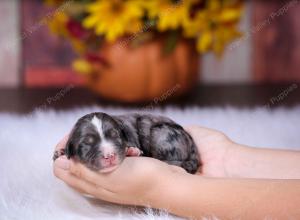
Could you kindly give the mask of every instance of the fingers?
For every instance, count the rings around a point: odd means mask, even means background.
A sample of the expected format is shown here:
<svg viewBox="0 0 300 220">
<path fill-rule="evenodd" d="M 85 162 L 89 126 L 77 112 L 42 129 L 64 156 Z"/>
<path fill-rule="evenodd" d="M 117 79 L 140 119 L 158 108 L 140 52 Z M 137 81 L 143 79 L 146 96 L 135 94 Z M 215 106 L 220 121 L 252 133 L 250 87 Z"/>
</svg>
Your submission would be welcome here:
<svg viewBox="0 0 300 220">
<path fill-rule="evenodd" d="M 107 177 L 108 175 L 93 171 L 88 168 L 82 164 L 73 160 L 68 160 L 65 155 L 56 160 L 54 166 L 57 166 L 69 172 L 73 175 L 77 177 L 79 179 L 81 179 L 95 185 L 100 186 L 104 188 L 111 188 L 111 186 Z"/>
<path fill-rule="evenodd" d="M 55 149 L 56 151 L 62 149 L 64 149 L 69 138 L 69 134 L 67 135 L 56 145 Z"/>
<path fill-rule="evenodd" d="M 66 156 L 63 156 L 59 158 L 54 162 L 54 166 L 69 172 L 75 176 L 80 179 L 83 179 L 93 184 L 95 184 L 98 182 L 97 175 L 99 174 L 89 169 L 83 165 L 79 163 L 72 160 L 68 160 Z"/>
<path fill-rule="evenodd" d="M 54 162 L 57 158 L 58 158 L 62 156 L 63 155 L 65 155 L 65 147 L 69 137 L 69 135 L 67 135 L 56 145 L 54 153 L 52 158 Z"/>
<path fill-rule="evenodd" d="M 187 127 L 184 127 L 185 130 L 193 136 L 193 135 L 197 136 L 201 135 L 199 136 L 205 135 L 214 131 L 214 130 L 208 128 L 202 127 L 195 125 L 191 125 Z"/>
<path fill-rule="evenodd" d="M 114 193 L 109 191 L 95 183 L 88 181 L 86 181 L 85 176 L 86 178 L 85 170 L 84 172 L 80 166 L 79 170 L 76 166 L 78 165 L 71 165 L 72 163 L 71 162 L 68 166 L 63 160 L 65 159 L 62 157 L 57 159 L 54 163 L 54 167 L 53 169 L 54 175 L 63 181 L 68 185 L 73 188 L 82 193 L 91 195 L 104 200 L 114 202 L 115 200 L 115 195 Z M 69 165 L 69 170 L 68 168 Z"/>
<path fill-rule="evenodd" d="M 81 164 L 77 162 L 72 161 L 74 160 L 70 160 L 70 166 L 69 170 L 72 174 L 81 179 L 83 179 L 91 183 L 99 185 L 100 184 L 99 181 L 98 175 L 100 175 L 100 174 L 96 172 L 89 169 L 82 164 Z"/>
<path fill-rule="evenodd" d="M 188 126 L 184 126 L 184 130 L 186 130 L 188 132 L 192 132 L 193 130 L 198 128 L 198 126 L 194 125 L 190 125 Z"/>
<path fill-rule="evenodd" d="M 96 189 L 95 185 L 78 178 L 67 171 L 56 167 L 54 167 L 54 172 L 55 176 L 62 180 L 68 185 L 80 192 L 83 193 L 92 195 L 95 194 L 95 189 Z"/>
</svg>

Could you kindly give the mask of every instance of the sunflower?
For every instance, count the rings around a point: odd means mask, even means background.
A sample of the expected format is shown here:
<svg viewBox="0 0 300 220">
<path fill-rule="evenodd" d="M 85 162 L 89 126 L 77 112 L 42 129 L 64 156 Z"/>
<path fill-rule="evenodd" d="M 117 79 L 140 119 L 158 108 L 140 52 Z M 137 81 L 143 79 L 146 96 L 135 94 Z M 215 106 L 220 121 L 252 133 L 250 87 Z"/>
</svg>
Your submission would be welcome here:
<svg viewBox="0 0 300 220">
<path fill-rule="evenodd" d="M 64 13 L 60 12 L 55 12 L 57 13 L 54 13 L 52 18 L 45 21 L 48 22 L 49 29 L 54 33 L 60 35 L 58 36 L 66 37 L 68 36 L 68 32 L 66 26 L 67 22 L 69 21 L 69 17 Z"/>
<path fill-rule="evenodd" d="M 104 35 L 107 41 L 111 42 L 116 40 L 117 38 L 126 34 L 130 34 L 138 32 L 142 26 L 142 18 L 144 14 L 144 9 L 142 1 L 136 0 L 129 0 L 125 1 L 119 0 L 113 0 L 109 1 L 105 0 L 100 0 L 90 4 L 87 8 L 87 12 L 90 14 L 83 20 L 83 26 L 87 28 L 94 28 L 97 35 Z"/>
<path fill-rule="evenodd" d="M 233 3 L 234 1 L 228 1 L 216 0 L 207 1 L 207 6 L 202 10 L 197 13 L 194 18 L 188 18 L 183 21 L 184 33 L 186 37 L 197 37 L 197 50 L 202 53 L 208 52 L 209 50 L 213 50 L 219 56 L 224 50 L 225 46 L 229 44 L 234 39 L 241 36 L 241 33 L 237 29 L 237 24 L 241 16 L 242 12 L 242 8 L 241 4 L 237 3 Z"/>
<path fill-rule="evenodd" d="M 134 35 L 133 42 L 138 42 L 144 36 L 143 32 L 147 31 L 152 32 L 147 36 L 154 35 L 158 35 L 163 32 L 177 33 L 184 38 L 189 38 L 194 40 L 196 44 L 197 50 L 202 53 L 213 51 L 219 56 L 224 50 L 225 46 L 229 44 L 235 39 L 241 36 L 237 26 L 241 18 L 243 7 L 242 0 L 148 0 L 146 1 L 140 0 L 50 0 L 44 0 L 51 6 L 62 5 L 56 9 L 51 19 L 45 19 L 40 22 L 48 24 L 52 32 L 70 40 L 72 45 L 81 56 L 96 45 L 100 45 L 103 40 L 110 43 L 115 41 L 119 38 L 134 34 L 140 34 L 138 38 Z M 83 69 L 83 62 L 78 62 L 76 66 Z"/>
<path fill-rule="evenodd" d="M 148 11 L 148 14 L 151 19 L 153 19 L 157 18 L 157 26 L 158 30 L 162 32 L 168 30 L 173 30 L 177 29 L 182 26 L 183 22 L 189 15 L 189 11 L 192 5 L 195 1 L 196 0 L 183 0 L 179 1 L 169 0 L 154 0 L 147 2 L 146 7 Z"/>
</svg>

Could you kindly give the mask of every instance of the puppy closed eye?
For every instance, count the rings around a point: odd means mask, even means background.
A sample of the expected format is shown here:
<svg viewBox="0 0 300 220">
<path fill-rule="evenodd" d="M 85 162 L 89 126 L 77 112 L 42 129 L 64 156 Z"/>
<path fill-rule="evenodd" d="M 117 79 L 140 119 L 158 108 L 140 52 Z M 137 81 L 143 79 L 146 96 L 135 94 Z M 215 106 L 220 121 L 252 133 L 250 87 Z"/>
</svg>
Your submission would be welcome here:
<svg viewBox="0 0 300 220">
<path fill-rule="evenodd" d="M 83 154 L 86 154 L 90 151 L 91 147 L 90 145 L 80 145 L 80 149 Z"/>
<path fill-rule="evenodd" d="M 87 136 L 84 140 L 83 142 L 89 145 L 91 145 L 95 143 L 95 138 L 92 136 Z"/>
<path fill-rule="evenodd" d="M 119 136 L 119 134 L 117 130 L 113 129 L 111 129 L 108 133 L 111 138 L 118 138 Z"/>
</svg>

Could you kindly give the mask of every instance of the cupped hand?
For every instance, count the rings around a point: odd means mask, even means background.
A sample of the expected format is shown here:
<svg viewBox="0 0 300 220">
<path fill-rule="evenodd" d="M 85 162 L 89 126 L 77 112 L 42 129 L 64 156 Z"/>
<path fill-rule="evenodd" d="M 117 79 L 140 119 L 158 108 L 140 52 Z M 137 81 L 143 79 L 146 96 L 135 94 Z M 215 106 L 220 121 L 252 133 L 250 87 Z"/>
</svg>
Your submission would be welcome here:
<svg viewBox="0 0 300 220">
<path fill-rule="evenodd" d="M 204 176 L 215 177 L 230 177 L 230 168 L 228 168 L 228 161 L 234 151 L 238 146 L 224 134 L 221 132 L 215 130 L 202 127 L 198 126 L 190 126 L 184 128 L 193 138 L 198 149 L 201 158 L 202 166 L 199 174 Z"/>
<path fill-rule="evenodd" d="M 168 181 L 174 181 L 175 176 L 178 174 L 185 174 L 185 170 L 179 167 L 169 165 L 156 159 L 144 157 L 127 157 L 120 165 L 117 169 L 112 172 L 104 174 L 88 169 L 83 165 L 73 160 L 69 160 L 64 156 L 60 156 L 54 163 L 53 170 L 56 177 L 57 177 L 73 188 L 83 193 L 88 194 L 100 199 L 107 201 L 121 204 L 138 205 L 144 206 L 151 205 L 151 199 L 159 197 L 159 191 L 164 190 L 164 186 L 168 186 Z M 68 138 L 67 136 L 57 145 L 56 150 L 64 148 Z"/>
<path fill-rule="evenodd" d="M 116 170 L 110 173 L 104 174 L 90 170 L 83 165 L 73 160 L 68 160 L 64 155 L 54 162 L 53 170 L 55 175 L 71 187 L 83 193 L 88 194 L 100 199 L 116 203 L 122 204 L 141 205 L 143 206 L 151 204 L 151 198 L 159 197 L 159 191 L 164 190 L 168 185 L 168 181 L 173 181 L 177 174 L 185 174 L 185 170 L 179 167 L 169 165 L 156 159 L 145 157 L 127 157 Z M 227 166 L 227 162 L 237 145 L 221 132 L 210 129 L 197 126 L 190 126 L 185 128 L 192 136 L 198 148 L 200 154 L 202 165 L 200 175 L 212 177 L 230 177 L 230 171 Z M 65 147 L 68 137 L 67 135 L 57 146 L 56 151 Z"/>
</svg>

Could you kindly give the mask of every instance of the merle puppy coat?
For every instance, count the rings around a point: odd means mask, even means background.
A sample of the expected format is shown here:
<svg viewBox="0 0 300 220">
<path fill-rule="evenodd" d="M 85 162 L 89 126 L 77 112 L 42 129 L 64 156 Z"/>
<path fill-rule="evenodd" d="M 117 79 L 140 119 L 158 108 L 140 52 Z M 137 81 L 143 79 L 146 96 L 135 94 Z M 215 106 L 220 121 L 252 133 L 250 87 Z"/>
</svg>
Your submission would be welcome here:
<svg viewBox="0 0 300 220">
<path fill-rule="evenodd" d="M 74 158 L 92 169 L 102 172 L 108 172 L 113 170 L 123 161 L 126 156 L 143 156 L 152 157 L 166 162 L 172 165 L 180 166 L 190 173 L 195 173 L 198 169 L 200 165 L 200 160 L 198 151 L 192 138 L 184 129 L 169 118 L 147 114 L 132 114 L 113 116 L 99 112 L 86 115 L 79 119 L 72 130 L 68 141 L 64 151 L 55 153 L 54 158 L 55 159 L 62 154 L 66 154 L 68 158 Z"/>
</svg>

